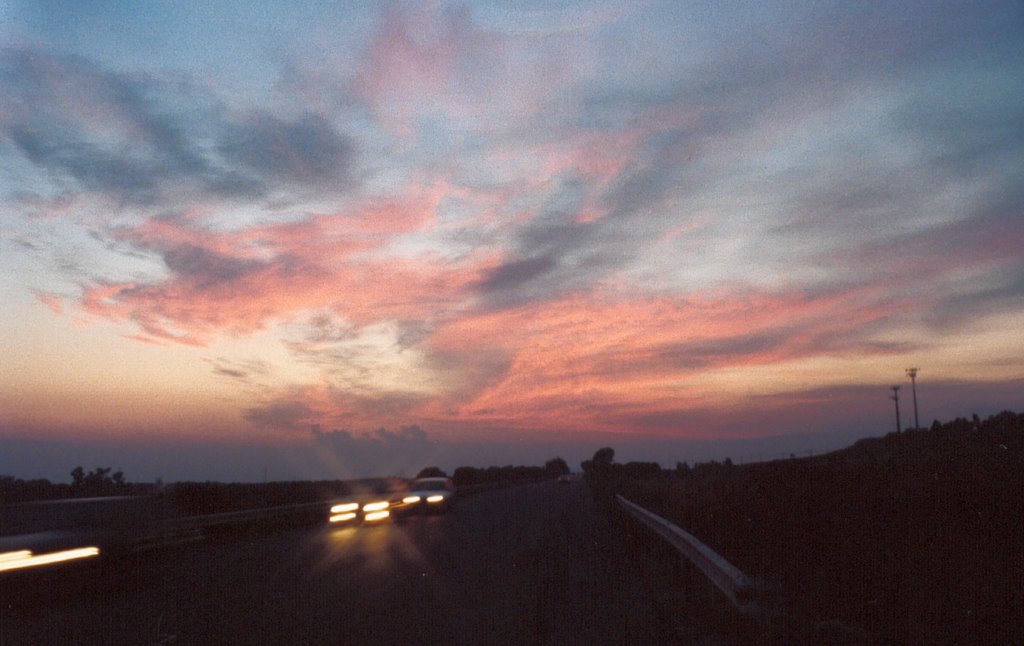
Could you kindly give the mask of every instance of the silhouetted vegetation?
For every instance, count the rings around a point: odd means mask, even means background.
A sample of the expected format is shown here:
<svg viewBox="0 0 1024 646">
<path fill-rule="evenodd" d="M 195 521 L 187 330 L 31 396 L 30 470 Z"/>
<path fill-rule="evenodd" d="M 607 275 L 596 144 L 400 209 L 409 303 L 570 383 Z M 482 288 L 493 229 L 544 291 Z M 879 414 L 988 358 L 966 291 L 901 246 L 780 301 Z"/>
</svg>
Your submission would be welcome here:
<svg viewBox="0 0 1024 646">
<path fill-rule="evenodd" d="M 658 463 L 650 462 L 631 462 L 623 464 L 614 462 L 614 450 L 609 447 L 604 447 L 595 452 L 593 459 L 583 461 L 581 466 L 592 491 L 601 503 L 607 503 L 617 487 L 620 481 L 665 477 L 668 472 L 663 471 Z"/>
<path fill-rule="evenodd" d="M 610 447 L 603 447 L 596 451 L 593 457 L 593 463 L 600 465 L 611 465 L 614 461 L 614 450 Z"/>
<path fill-rule="evenodd" d="M 87 472 L 80 466 L 76 466 L 70 473 L 72 480 L 71 484 L 61 483 L 53 483 L 46 479 L 25 480 L 6 475 L 0 475 L 0 503 L 15 503 L 45 500 L 135 495 L 148 495 L 155 491 L 156 485 L 148 483 L 129 483 L 121 470 L 112 473 L 112 468 L 102 466 Z"/>
<path fill-rule="evenodd" d="M 122 471 L 118 470 L 111 475 L 112 468 L 97 468 L 87 473 L 80 465 L 71 471 L 72 478 L 71 489 L 73 495 L 85 497 L 123 495 L 129 490 Z"/>
<path fill-rule="evenodd" d="M 434 466 L 430 466 L 422 469 L 416 476 L 416 478 L 445 477 L 447 477 L 447 473 L 438 467 Z"/>
<path fill-rule="evenodd" d="M 459 488 L 505 484 L 520 484 L 543 481 L 559 475 L 551 469 L 560 469 L 563 464 L 568 473 L 568 465 L 560 458 L 554 458 L 546 463 L 544 467 L 534 466 L 516 466 L 508 465 L 500 467 L 496 466 L 481 468 L 464 466 L 456 468 L 452 477 L 454 484 Z"/>
<path fill-rule="evenodd" d="M 70 485 L 64 484 L 54 484 L 46 479 L 23 480 L 9 475 L 0 475 L 0 502 L 5 504 L 50 499 L 62 499 L 71 497 Z"/>
<path fill-rule="evenodd" d="M 686 528 L 749 575 L 768 582 L 775 602 L 771 628 L 782 641 L 799 641 L 830 633 L 855 642 L 913 643 L 1024 643 L 1024 532 L 1021 528 L 1024 506 L 1024 415 L 1007 411 L 983 420 L 961 418 L 920 430 L 861 440 L 849 448 L 820 456 L 734 466 L 713 462 L 663 471 L 628 475 L 625 468 L 591 469 L 587 474 L 596 491 L 617 492 Z"/>
<path fill-rule="evenodd" d="M 0 475 L 0 503 L 13 503 L 72 498 L 126 495 L 161 495 L 176 516 L 194 516 L 305 503 L 324 502 L 359 492 L 372 492 L 382 493 L 400 488 L 405 481 L 400 478 L 371 478 L 356 480 L 303 481 L 258 483 L 180 482 L 164 485 L 160 483 L 129 483 L 120 470 L 115 472 L 110 468 L 97 468 L 87 473 L 80 465 L 71 471 L 72 484 L 52 483 L 47 480 L 21 480 L 12 476 Z M 482 487 L 539 482 L 570 471 L 566 462 L 559 456 L 546 462 L 544 466 L 458 467 L 451 478 L 457 487 Z M 435 465 L 420 470 L 416 477 L 446 477 L 446 473 Z"/>
<path fill-rule="evenodd" d="M 560 457 L 556 457 L 546 462 L 544 466 L 544 470 L 549 477 L 556 477 L 562 475 L 567 475 L 570 473 L 570 469 L 565 460 Z"/>
</svg>

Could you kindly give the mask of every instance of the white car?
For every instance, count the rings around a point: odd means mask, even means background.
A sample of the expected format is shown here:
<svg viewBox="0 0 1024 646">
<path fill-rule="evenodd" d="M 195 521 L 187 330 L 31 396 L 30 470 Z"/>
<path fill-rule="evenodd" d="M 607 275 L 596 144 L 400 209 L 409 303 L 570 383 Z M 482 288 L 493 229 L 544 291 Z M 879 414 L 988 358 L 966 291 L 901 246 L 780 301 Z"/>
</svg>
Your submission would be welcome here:
<svg viewBox="0 0 1024 646">
<path fill-rule="evenodd" d="M 403 511 L 444 511 L 450 508 L 456 492 L 455 486 L 449 477 L 428 477 L 417 479 L 411 482 L 407 491 L 402 499 L 402 505 Z"/>
</svg>

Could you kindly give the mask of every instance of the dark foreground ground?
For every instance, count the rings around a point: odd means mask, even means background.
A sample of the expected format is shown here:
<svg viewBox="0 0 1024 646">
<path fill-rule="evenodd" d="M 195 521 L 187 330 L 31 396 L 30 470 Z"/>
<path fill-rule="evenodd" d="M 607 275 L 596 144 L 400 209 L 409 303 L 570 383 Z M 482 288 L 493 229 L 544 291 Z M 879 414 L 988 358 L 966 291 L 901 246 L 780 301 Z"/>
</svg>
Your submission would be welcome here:
<svg viewBox="0 0 1024 646">
<path fill-rule="evenodd" d="M 638 554 L 597 508 L 582 480 L 567 485 L 547 482 L 482 493 L 461 499 L 451 514 L 410 518 L 402 523 L 335 529 L 323 526 L 283 528 L 272 532 L 232 532 L 115 563 L 91 563 L 5 577 L 0 583 L 0 644 L 17 644 L 661 644 L 730 639 L 725 633 L 710 631 L 665 601 L 681 599 L 679 591 L 664 593 L 676 583 L 643 577 L 662 571 L 644 554 Z"/>
<path fill-rule="evenodd" d="M 968 423 L 865 440 L 829 455 L 748 465 L 704 465 L 684 473 L 667 472 L 652 478 L 623 478 L 609 486 L 687 529 L 749 575 L 768 583 L 772 602 L 766 630 L 780 641 L 829 639 L 857 643 L 962 643 L 1023 644 L 1024 636 L 1024 416 L 1010 416 L 980 429 Z"/>
</svg>

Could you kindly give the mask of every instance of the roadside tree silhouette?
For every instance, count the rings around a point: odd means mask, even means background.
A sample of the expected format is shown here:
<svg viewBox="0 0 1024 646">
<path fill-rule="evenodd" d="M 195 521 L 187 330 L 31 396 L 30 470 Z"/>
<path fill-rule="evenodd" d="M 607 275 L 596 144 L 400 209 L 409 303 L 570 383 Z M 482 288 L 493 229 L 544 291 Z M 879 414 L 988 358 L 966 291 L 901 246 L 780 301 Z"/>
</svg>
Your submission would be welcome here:
<svg viewBox="0 0 1024 646">
<path fill-rule="evenodd" d="M 586 460 L 582 462 L 581 466 L 594 498 L 603 504 L 608 504 L 611 499 L 613 483 L 616 473 L 621 471 L 621 466 L 614 463 L 615 450 L 610 447 L 602 447 L 595 452 L 592 460 Z"/>
<path fill-rule="evenodd" d="M 416 478 L 439 477 L 447 477 L 447 474 L 443 470 L 438 467 L 433 466 L 423 468 L 417 475 Z"/>
<path fill-rule="evenodd" d="M 565 460 L 560 457 L 556 457 L 545 462 L 544 469 L 545 473 L 551 477 L 556 477 L 560 475 L 566 475 L 570 473 L 570 469 Z"/>
<path fill-rule="evenodd" d="M 609 465 L 613 463 L 615 454 L 614 448 L 609 447 L 603 447 L 596 451 L 593 457 L 593 464 Z"/>
<path fill-rule="evenodd" d="M 108 467 L 104 468 L 98 467 L 94 470 L 86 473 L 81 466 L 76 466 L 70 473 L 72 479 L 71 490 L 73 496 L 99 496 L 114 495 L 125 492 L 127 485 L 123 472 L 119 470 L 110 475 L 112 468 Z"/>
</svg>

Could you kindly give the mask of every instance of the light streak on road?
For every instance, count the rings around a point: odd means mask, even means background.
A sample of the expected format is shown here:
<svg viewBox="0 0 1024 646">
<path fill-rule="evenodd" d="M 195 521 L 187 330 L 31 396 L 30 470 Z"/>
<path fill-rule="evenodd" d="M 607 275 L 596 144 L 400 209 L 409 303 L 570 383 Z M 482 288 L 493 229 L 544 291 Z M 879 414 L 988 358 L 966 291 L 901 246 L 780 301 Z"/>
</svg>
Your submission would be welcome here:
<svg viewBox="0 0 1024 646">
<path fill-rule="evenodd" d="M 99 552 L 99 547 L 85 547 L 36 555 L 29 550 L 20 550 L 12 552 L 0 553 L 0 571 L 5 571 L 21 569 L 98 556 Z"/>
</svg>

